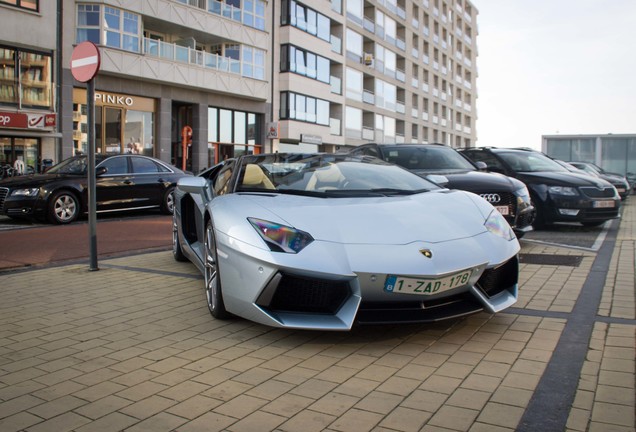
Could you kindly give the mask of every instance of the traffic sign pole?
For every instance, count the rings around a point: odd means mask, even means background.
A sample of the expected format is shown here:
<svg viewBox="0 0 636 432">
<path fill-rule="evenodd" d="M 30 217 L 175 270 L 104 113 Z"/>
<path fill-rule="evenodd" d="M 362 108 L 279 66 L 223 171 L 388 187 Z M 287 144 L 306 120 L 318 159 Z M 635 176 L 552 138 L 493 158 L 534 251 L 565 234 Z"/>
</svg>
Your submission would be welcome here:
<svg viewBox="0 0 636 432">
<path fill-rule="evenodd" d="M 89 211 L 88 215 L 89 219 L 89 233 L 90 271 L 95 271 L 99 270 L 98 266 L 97 249 L 96 220 L 96 186 L 95 163 L 95 88 L 94 80 L 92 78 L 87 84 L 88 128 L 88 193 Z"/>
<path fill-rule="evenodd" d="M 87 83 L 88 159 L 88 203 L 89 233 L 90 271 L 99 271 L 97 257 L 96 214 L 96 184 L 95 161 L 95 89 L 94 78 L 99 70 L 100 64 L 100 55 L 99 50 L 96 45 L 91 42 L 87 41 L 81 43 L 74 48 L 71 58 L 71 70 L 72 74 L 76 80 Z"/>
</svg>

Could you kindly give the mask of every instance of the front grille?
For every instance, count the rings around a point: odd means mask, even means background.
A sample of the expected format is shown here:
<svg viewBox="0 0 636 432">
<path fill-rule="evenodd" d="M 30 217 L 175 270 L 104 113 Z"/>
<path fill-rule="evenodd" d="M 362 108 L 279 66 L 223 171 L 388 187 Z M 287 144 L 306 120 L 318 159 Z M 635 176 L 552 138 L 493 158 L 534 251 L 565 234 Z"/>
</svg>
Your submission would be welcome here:
<svg viewBox="0 0 636 432">
<path fill-rule="evenodd" d="M 280 311 L 335 314 L 350 295 L 350 289 L 348 281 L 339 281 L 307 278 L 296 276 L 283 274 L 278 284 L 271 301 L 267 307 L 272 310 L 276 311 Z"/>
<path fill-rule="evenodd" d="M 483 305 L 477 301 L 475 297 L 469 293 L 465 292 L 440 299 L 433 299 L 429 300 L 425 298 L 416 301 L 400 302 L 362 302 L 356 316 L 356 323 L 363 324 L 419 323 L 433 322 L 470 315 L 483 310 Z"/>
<path fill-rule="evenodd" d="M 600 188 L 592 187 L 579 187 L 582 193 L 589 198 L 611 198 L 615 197 L 615 188 L 613 187 Z"/>
<path fill-rule="evenodd" d="M 9 189 L 7 188 L 0 188 L 0 214 L 4 212 L 4 204 L 9 191 Z"/>
<path fill-rule="evenodd" d="M 500 206 L 508 206 L 510 215 L 514 217 L 516 210 L 516 199 L 515 195 L 509 192 L 483 192 L 478 194 L 480 196 L 485 199 L 495 207 Z M 499 198 L 497 201 L 497 195 Z"/>
<path fill-rule="evenodd" d="M 498 267 L 485 270 L 476 285 L 480 289 L 489 297 L 491 297 L 517 284 L 519 271 L 518 268 L 518 257 L 516 256 Z"/>
</svg>

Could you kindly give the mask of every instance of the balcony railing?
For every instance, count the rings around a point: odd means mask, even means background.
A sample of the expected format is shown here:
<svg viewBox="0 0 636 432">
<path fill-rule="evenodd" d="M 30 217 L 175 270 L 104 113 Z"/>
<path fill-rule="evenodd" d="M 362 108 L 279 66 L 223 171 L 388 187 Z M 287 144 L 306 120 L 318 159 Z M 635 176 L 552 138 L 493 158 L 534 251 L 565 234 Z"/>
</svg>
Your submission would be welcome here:
<svg viewBox="0 0 636 432">
<path fill-rule="evenodd" d="M 375 132 L 373 128 L 365 127 L 363 127 L 362 134 L 362 138 L 369 141 L 373 141 L 375 138 Z"/>
<path fill-rule="evenodd" d="M 330 76 L 331 93 L 338 94 L 338 95 L 342 94 L 342 80 L 338 77 L 334 76 Z"/>
<path fill-rule="evenodd" d="M 419 113 L 418 109 L 416 108 L 412 108 L 412 109 L 411 113 L 412 117 L 417 118 Z"/>
<path fill-rule="evenodd" d="M 336 53 L 338 54 L 342 54 L 342 40 L 334 35 L 330 36 L 331 47 L 331 51 Z"/>
<path fill-rule="evenodd" d="M 336 118 L 331 118 L 329 119 L 330 123 L 330 133 L 331 135 L 340 136 L 341 134 L 341 120 Z"/>
<path fill-rule="evenodd" d="M 191 48 L 168 43 L 148 38 L 144 38 L 144 54 L 175 62 L 183 63 L 194 64 L 219 71 L 241 75 L 241 61 L 197 50 Z"/>
<path fill-rule="evenodd" d="M 373 105 L 375 102 L 375 97 L 374 93 L 368 90 L 364 90 L 363 93 L 363 102 Z"/>
<path fill-rule="evenodd" d="M 405 112 L 405 103 L 401 101 L 397 101 L 396 106 L 396 111 L 401 114 L 404 114 Z"/>
</svg>

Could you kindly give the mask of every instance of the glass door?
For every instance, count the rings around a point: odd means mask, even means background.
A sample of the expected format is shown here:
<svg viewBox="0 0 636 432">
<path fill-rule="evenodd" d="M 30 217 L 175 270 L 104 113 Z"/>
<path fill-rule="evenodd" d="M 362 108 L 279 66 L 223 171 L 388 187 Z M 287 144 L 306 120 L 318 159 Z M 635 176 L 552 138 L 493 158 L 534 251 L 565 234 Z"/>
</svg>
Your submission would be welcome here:
<svg viewBox="0 0 636 432">
<path fill-rule="evenodd" d="M 22 171 L 20 174 L 28 174 L 37 172 L 38 160 L 38 139 L 34 138 L 14 138 L 14 156 L 15 154 L 14 164 L 18 166 Z"/>
<path fill-rule="evenodd" d="M 122 108 L 103 107 L 104 114 L 103 127 L 103 146 L 102 151 L 107 154 L 119 154 L 123 153 L 122 140 Z"/>
</svg>

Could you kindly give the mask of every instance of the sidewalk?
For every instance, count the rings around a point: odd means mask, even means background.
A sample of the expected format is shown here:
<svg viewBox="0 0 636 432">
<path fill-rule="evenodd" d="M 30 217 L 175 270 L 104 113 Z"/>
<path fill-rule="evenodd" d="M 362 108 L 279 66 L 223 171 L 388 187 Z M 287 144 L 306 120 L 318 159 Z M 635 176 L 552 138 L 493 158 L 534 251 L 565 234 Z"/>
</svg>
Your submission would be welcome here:
<svg viewBox="0 0 636 432">
<path fill-rule="evenodd" d="M 275 330 L 243 320 L 216 321 L 207 313 L 200 273 L 191 264 L 175 262 L 168 250 L 100 261 L 100 271 L 88 272 L 88 264 L 76 264 L 0 274 L 0 431 L 228 431 L 488 431 L 635 431 L 636 321 L 635 289 L 636 197 L 630 197 L 620 221 L 614 221 L 598 253 L 522 241 L 522 254 L 548 256 L 553 264 L 521 264 L 520 298 L 515 307 L 495 316 L 482 313 L 463 319 L 428 325 L 360 327 L 346 333 Z"/>
</svg>

